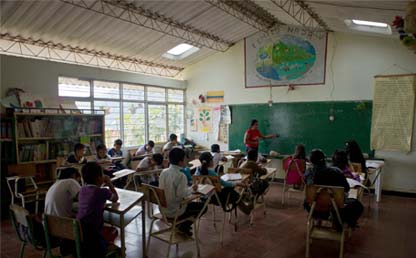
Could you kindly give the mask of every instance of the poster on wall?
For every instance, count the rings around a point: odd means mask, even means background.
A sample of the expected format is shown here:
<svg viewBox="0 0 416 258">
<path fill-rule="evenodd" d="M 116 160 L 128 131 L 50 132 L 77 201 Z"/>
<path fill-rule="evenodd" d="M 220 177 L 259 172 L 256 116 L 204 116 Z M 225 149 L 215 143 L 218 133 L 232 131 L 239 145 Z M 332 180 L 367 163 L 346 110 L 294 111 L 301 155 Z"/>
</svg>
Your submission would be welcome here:
<svg viewBox="0 0 416 258">
<path fill-rule="evenodd" d="M 203 107 L 198 107 L 196 115 L 197 115 L 197 126 L 198 132 L 203 133 L 211 133 L 213 130 L 213 111 L 212 107 L 206 106 L 201 106 Z"/>
<path fill-rule="evenodd" d="M 268 34 L 259 32 L 245 39 L 245 80 L 246 88 L 295 85 L 308 85 L 325 84 L 325 79 L 326 56 L 327 46 L 327 33 L 320 32 L 320 33 L 311 32 L 300 27 L 284 26 L 280 26 Z"/>
</svg>

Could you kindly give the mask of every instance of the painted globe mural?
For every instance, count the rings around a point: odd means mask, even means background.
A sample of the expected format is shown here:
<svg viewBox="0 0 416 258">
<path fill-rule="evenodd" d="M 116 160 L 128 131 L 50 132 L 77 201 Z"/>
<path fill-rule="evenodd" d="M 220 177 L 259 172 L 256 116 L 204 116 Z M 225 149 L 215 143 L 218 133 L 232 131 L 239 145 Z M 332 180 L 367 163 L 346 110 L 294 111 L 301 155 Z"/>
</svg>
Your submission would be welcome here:
<svg viewBox="0 0 416 258">
<path fill-rule="evenodd" d="M 313 66 L 316 60 L 316 52 L 314 46 L 309 41 L 290 35 L 285 35 L 277 41 L 273 43 L 270 43 L 260 48 L 257 53 L 256 70 L 258 74 L 265 78 L 278 81 L 281 80 L 294 80 L 299 78 L 310 70 Z"/>
</svg>

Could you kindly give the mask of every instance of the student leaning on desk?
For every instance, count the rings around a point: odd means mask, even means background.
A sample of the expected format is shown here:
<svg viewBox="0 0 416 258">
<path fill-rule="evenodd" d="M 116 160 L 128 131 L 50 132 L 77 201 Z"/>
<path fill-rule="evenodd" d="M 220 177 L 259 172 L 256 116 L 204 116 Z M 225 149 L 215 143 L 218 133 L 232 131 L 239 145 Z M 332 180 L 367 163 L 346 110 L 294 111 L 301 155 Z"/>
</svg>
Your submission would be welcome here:
<svg viewBox="0 0 416 258">
<path fill-rule="evenodd" d="M 189 198 L 191 195 L 194 188 L 195 191 L 198 185 L 193 185 L 192 187 L 188 187 L 187 183 L 187 179 L 184 173 L 180 171 L 185 165 L 185 151 L 179 148 L 173 148 L 169 153 L 169 160 L 170 166 L 161 173 L 159 180 L 159 187 L 164 190 L 167 204 L 166 213 L 167 217 L 174 218 L 177 213 L 179 214 L 178 220 L 183 220 L 190 217 L 196 217 L 200 213 L 204 206 L 204 203 L 198 202 L 189 202 L 186 207 L 181 205 L 184 199 Z M 177 226 L 180 231 L 188 236 L 192 236 L 192 221 L 185 221 Z"/>
</svg>

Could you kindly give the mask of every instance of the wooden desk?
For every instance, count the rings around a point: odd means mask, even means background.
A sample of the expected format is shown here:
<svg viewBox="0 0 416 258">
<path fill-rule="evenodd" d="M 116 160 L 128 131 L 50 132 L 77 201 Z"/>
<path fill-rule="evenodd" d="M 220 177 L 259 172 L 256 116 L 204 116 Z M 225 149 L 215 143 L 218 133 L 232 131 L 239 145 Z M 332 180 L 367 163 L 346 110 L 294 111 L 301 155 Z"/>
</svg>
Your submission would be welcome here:
<svg viewBox="0 0 416 258">
<path fill-rule="evenodd" d="M 374 179 L 371 183 L 370 187 L 374 186 L 375 188 L 376 202 L 379 202 L 381 199 L 382 184 L 381 180 L 382 174 L 382 170 L 385 164 L 386 163 L 382 160 L 366 160 L 366 165 L 368 169 L 368 176 L 373 175 L 374 175 Z"/>
<path fill-rule="evenodd" d="M 116 188 L 119 198 L 118 202 L 115 203 L 108 201 L 105 208 L 104 213 L 104 221 L 107 223 L 120 228 L 120 237 L 122 257 L 125 257 L 125 253 L 126 249 L 125 244 L 125 234 L 124 229 L 127 225 L 141 214 L 142 214 L 142 221 L 143 225 L 142 227 L 143 257 L 145 257 L 145 242 L 146 234 L 145 229 L 144 212 L 145 208 L 144 203 L 144 197 L 143 193 L 142 193 Z M 137 206 L 140 202 L 142 200 L 142 209 Z"/>
<path fill-rule="evenodd" d="M 260 176 L 260 179 L 264 180 L 270 177 L 274 176 L 275 172 L 277 172 L 277 168 L 266 168 L 267 170 L 267 174 Z"/>
</svg>

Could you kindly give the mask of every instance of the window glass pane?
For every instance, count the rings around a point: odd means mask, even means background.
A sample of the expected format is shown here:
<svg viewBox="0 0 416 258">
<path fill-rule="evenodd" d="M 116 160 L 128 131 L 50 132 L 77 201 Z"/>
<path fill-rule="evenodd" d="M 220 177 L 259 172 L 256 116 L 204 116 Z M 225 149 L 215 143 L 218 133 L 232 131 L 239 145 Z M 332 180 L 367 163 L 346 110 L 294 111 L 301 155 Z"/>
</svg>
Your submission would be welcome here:
<svg viewBox="0 0 416 258">
<path fill-rule="evenodd" d="M 143 101 L 144 99 L 144 86 L 129 84 L 123 84 L 123 99 L 130 100 L 139 100 Z"/>
<path fill-rule="evenodd" d="M 119 138 L 120 138 L 120 103 L 118 102 L 106 101 L 94 101 L 94 108 L 96 109 L 100 109 L 105 111 L 105 144 L 106 144 L 108 148 L 112 146 L 114 141 L 115 140 Z"/>
<path fill-rule="evenodd" d="M 78 109 L 83 110 L 81 109 L 86 109 L 90 110 L 91 108 L 91 102 L 89 101 L 75 101 L 75 104 Z M 85 111 L 82 113 L 87 114 L 91 114 L 91 111 Z"/>
<path fill-rule="evenodd" d="M 179 102 L 183 103 L 184 101 L 184 91 L 182 90 L 176 90 L 168 89 L 168 101 L 171 102 Z"/>
<path fill-rule="evenodd" d="M 163 142 L 167 141 L 166 136 L 166 106 L 164 105 L 148 105 L 149 127 L 149 140 L 152 140 L 156 142 Z"/>
<path fill-rule="evenodd" d="M 132 146 L 136 146 L 141 145 L 145 143 L 145 113 L 144 104 L 140 103 L 125 102 L 123 103 L 124 127 L 124 140 L 123 145 L 127 147 Z"/>
<path fill-rule="evenodd" d="M 147 87 L 147 100 L 150 101 L 155 101 L 164 102 L 166 101 L 165 96 L 165 89 L 163 88 L 151 87 Z"/>
<path fill-rule="evenodd" d="M 180 135 L 185 132 L 184 131 L 184 106 L 182 105 L 168 105 L 169 119 L 169 133 L 175 133 L 178 137 L 180 141 Z"/>
<path fill-rule="evenodd" d="M 119 83 L 110 82 L 98 81 L 94 81 L 94 98 L 114 99 L 119 99 L 120 96 Z"/>
<path fill-rule="evenodd" d="M 90 82 L 86 80 L 80 80 L 75 78 L 63 77 L 59 77 L 58 80 L 58 94 L 59 96 L 72 97 L 90 97 Z"/>
</svg>

